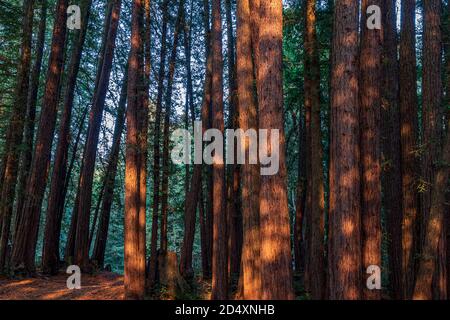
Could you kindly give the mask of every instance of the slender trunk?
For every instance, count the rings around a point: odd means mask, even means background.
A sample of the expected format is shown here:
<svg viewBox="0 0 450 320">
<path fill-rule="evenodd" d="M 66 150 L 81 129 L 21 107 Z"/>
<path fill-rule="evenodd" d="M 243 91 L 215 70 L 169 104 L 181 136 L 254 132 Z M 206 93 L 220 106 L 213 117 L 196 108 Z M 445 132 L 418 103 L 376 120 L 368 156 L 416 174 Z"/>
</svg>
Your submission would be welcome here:
<svg viewBox="0 0 450 320">
<path fill-rule="evenodd" d="M 361 275 L 362 265 L 361 259 L 360 210 L 359 133 L 358 69 L 358 2 L 351 0 L 337 0 L 334 6 L 334 22 L 333 29 L 331 87 L 330 166 L 330 196 L 328 250 L 328 282 L 330 299 L 359 299 L 361 294 L 362 279 Z"/>
<path fill-rule="evenodd" d="M 165 113 L 163 133 L 163 144 L 162 165 L 163 163 L 162 172 L 162 187 L 161 210 L 161 224 L 160 245 L 160 249 L 163 254 L 167 251 L 167 230 L 168 208 L 169 172 L 169 138 L 170 121 L 172 97 L 173 80 L 176 67 L 177 53 L 178 42 L 181 31 L 184 12 L 184 0 L 180 0 L 174 34 L 174 36 L 171 54 L 169 62 L 169 69 L 165 102 Z"/>
<path fill-rule="evenodd" d="M 133 0 L 132 20 L 131 49 L 129 61 L 128 78 L 128 100 L 127 115 L 126 158 L 125 191 L 125 223 L 124 227 L 125 263 L 124 275 L 125 299 L 143 299 L 145 292 L 145 238 L 146 192 L 147 124 L 148 106 L 144 105 L 145 97 L 144 72 L 144 42 L 142 29 L 144 8 L 141 0 Z"/>
<path fill-rule="evenodd" d="M 401 33 L 399 59 L 399 84 L 401 132 L 401 154 L 402 188 L 403 192 L 402 199 L 402 210 L 403 214 L 402 229 L 402 276 L 403 298 L 407 299 L 411 298 L 414 283 L 415 273 L 415 257 L 417 245 L 416 232 L 415 233 L 418 214 L 418 201 L 416 188 L 416 184 L 418 173 L 418 165 L 416 157 L 417 140 L 418 136 L 417 131 L 418 124 L 417 113 L 417 88 L 415 26 L 415 1 L 403 0 L 401 7 Z"/>
<path fill-rule="evenodd" d="M 128 66 L 126 66 L 117 112 L 112 145 L 108 161 L 108 165 L 105 176 L 104 186 L 102 200 L 99 217 L 99 223 L 95 239 L 94 247 L 91 259 L 98 267 L 102 268 L 104 264 L 104 260 L 108 233 L 111 209 L 114 194 L 115 178 L 116 178 L 122 132 L 124 127 L 126 102 L 127 98 L 128 70 Z"/>
<path fill-rule="evenodd" d="M 360 61 L 360 90 L 359 88 L 361 127 L 361 195 L 362 253 L 363 275 L 365 269 L 372 265 L 381 266 L 381 162 L 380 133 L 381 102 L 380 85 L 381 80 L 382 36 L 380 29 L 369 29 L 365 27 L 368 19 L 367 10 L 369 5 L 374 4 L 380 6 L 380 1 L 371 3 L 367 0 L 362 0 L 362 26 Z M 381 299 L 380 290 L 372 290 L 363 287 L 363 298 L 367 300 L 377 300 Z"/>
<path fill-rule="evenodd" d="M 31 61 L 31 50 L 33 19 L 33 12 L 34 0 L 25 0 L 23 4 L 22 39 L 21 48 L 21 53 L 19 61 L 14 97 L 13 108 L 7 134 L 8 140 L 6 144 L 8 148 L 5 153 L 3 161 L 4 165 L 4 173 L 1 187 L 0 202 L 1 235 L 0 240 L 0 272 L 3 272 L 7 262 L 8 244 L 10 236 L 10 231 L 14 202 L 14 196 L 17 179 L 21 142 L 22 142 L 25 119 L 25 115 L 27 108 L 27 100 L 29 88 L 29 80 Z"/>
<path fill-rule="evenodd" d="M 26 272 L 31 273 L 35 272 L 35 255 L 42 201 L 44 195 L 48 174 L 48 170 L 55 127 L 60 87 L 61 74 L 63 66 L 63 59 L 66 35 L 66 24 L 68 0 L 57 0 L 55 19 L 51 49 L 48 66 L 47 79 L 45 86 L 39 125 L 30 172 L 25 192 L 30 197 L 26 197 L 18 223 L 16 241 L 13 248 L 11 265 L 14 271 L 24 268 Z"/>
<path fill-rule="evenodd" d="M 91 0 L 83 2 L 83 11 L 82 27 L 77 33 L 68 73 L 64 101 L 62 119 L 61 117 L 56 154 L 54 163 L 47 208 L 46 221 L 44 236 L 44 242 L 42 256 L 42 268 L 44 273 L 53 274 L 57 274 L 59 267 L 59 243 L 64 201 L 64 183 L 67 178 L 66 173 L 69 147 L 70 143 L 70 128 L 76 81 L 79 69 L 84 43 L 90 12 Z"/>
<path fill-rule="evenodd" d="M 225 171 L 223 155 L 223 151 L 221 149 L 222 158 L 221 160 L 218 153 L 214 154 L 212 167 L 213 183 L 213 239 L 212 262 L 212 288 L 211 299 L 216 300 L 223 300 L 227 298 L 227 251 L 225 197 Z M 223 103 L 223 73 L 222 40 L 221 0 L 212 0 L 212 26 L 211 39 L 212 69 L 212 87 L 211 91 L 212 115 L 212 128 L 217 129 L 223 134 L 224 130 Z"/>
<path fill-rule="evenodd" d="M 243 238 L 241 262 L 241 281 L 240 279 L 242 299 L 261 299 L 261 261 L 260 263 L 261 242 L 259 225 L 259 164 L 250 164 L 249 158 L 241 167 L 242 181 L 241 191 L 243 232 Z M 250 129 L 257 130 L 258 126 L 257 117 L 257 107 L 254 95 L 254 67 L 252 57 L 252 35 L 250 1 L 248 0 L 237 1 L 237 33 L 236 48 L 237 76 L 237 86 L 238 106 L 239 110 L 238 121 L 239 126 L 244 132 Z M 245 142 L 245 146 L 246 154 L 250 149 L 250 142 L 247 138 Z"/>
<path fill-rule="evenodd" d="M 384 214 L 386 221 L 386 230 L 389 240 L 388 245 L 389 259 L 389 280 L 391 293 L 394 299 L 401 299 L 403 291 L 402 286 L 401 262 L 402 250 L 401 238 L 402 218 L 402 202 L 398 200 L 402 198 L 401 154 L 400 131 L 400 112 L 398 100 L 399 94 L 399 67 L 397 55 L 397 27 L 396 0 L 386 0 L 384 6 L 383 23 L 384 27 L 383 64 L 382 96 L 381 119 L 382 130 L 381 141 L 384 167 L 383 165 L 382 180 Z"/>
<path fill-rule="evenodd" d="M 266 141 L 260 141 L 259 149 L 278 158 L 279 171 L 272 175 L 262 175 L 259 196 L 260 227 L 261 243 L 261 273 L 262 299 L 294 299 L 294 294 L 292 284 L 292 262 L 290 240 L 290 228 L 287 197 L 284 124 L 283 117 L 282 64 L 282 1 L 261 0 L 259 9 L 258 48 L 257 83 L 259 114 L 259 129 L 268 129 Z M 273 149 L 272 140 L 273 130 L 279 131 L 279 150 Z"/>
<path fill-rule="evenodd" d="M 308 265 L 307 274 L 308 280 L 306 283 L 313 299 L 323 299 L 325 294 L 325 275 L 324 252 L 324 190 L 322 160 L 321 123 L 320 116 L 320 69 L 316 30 L 316 5 L 314 0 L 306 0 L 306 13 L 305 56 L 305 80 L 304 84 L 305 98 L 305 108 L 310 111 L 309 132 L 307 145 L 309 174 L 310 179 L 307 190 L 310 199 L 309 212 L 310 222 L 308 242 Z"/>
<path fill-rule="evenodd" d="M 156 110 L 154 131 L 153 154 L 153 193 L 152 216 L 152 223 L 151 242 L 148 281 L 151 288 L 156 280 L 157 252 L 158 226 L 158 219 L 160 195 L 160 133 L 162 106 L 162 101 L 164 89 L 165 65 L 167 45 L 166 43 L 167 33 L 167 26 L 169 17 L 168 8 L 168 0 L 163 0 L 162 7 L 163 22 L 162 26 L 161 45 L 159 69 L 158 77 Z"/>
<path fill-rule="evenodd" d="M 75 240 L 75 257 L 74 262 L 83 268 L 88 267 L 89 261 L 89 220 L 91 207 L 92 195 L 93 176 L 95 167 L 95 161 L 98 141 L 100 128 L 110 76 L 114 51 L 121 6 L 121 0 L 114 0 L 105 48 L 105 53 L 102 68 L 97 71 L 101 73 L 98 85 L 98 90 L 93 99 L 93 103 L 89 118 L 89 126 L 88 133 L 83 161 L 83 169 L 80 174 L 81 175 L 80 186 L 80 195 L 79 204 L 77 212 L 77 224 Z"/>
</svg>

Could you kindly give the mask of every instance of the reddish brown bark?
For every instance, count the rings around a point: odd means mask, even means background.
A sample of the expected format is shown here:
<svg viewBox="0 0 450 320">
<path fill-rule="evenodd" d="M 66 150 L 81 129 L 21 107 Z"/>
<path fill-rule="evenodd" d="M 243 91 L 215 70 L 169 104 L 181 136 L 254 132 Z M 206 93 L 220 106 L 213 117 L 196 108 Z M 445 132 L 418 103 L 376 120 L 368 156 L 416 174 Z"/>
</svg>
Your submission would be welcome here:
<svg viewBox="0 0 450 320">
<path fill-rule="evenodd" d="M 248 157 L 246 163 L 241 166 L 242 180 L 241 194 L 242 198 L 243 240 L 242 251 L 240 280 L 242 299 L 259 299 L 261 296 L 261 265 L 260 261 L 261 243 L 259 224 L 259 166 L 256 164 L 249 164 Z M 252 38 L 250 0 L 237 1 L 237 33 L 236 48 L 238 104 L 239 111 L 238 122 L 239 128 L 245 131 L 252 129 L 256 130 L 258 126 L 257 119 L 257 108 L 253 93 L 254 85 L 254 68 L 252 58 Z M 245 147 L 246 153 L 249 148 L 250 141 L 246 140 Z"/>
<path fill-rule="evenodd" d="M 362 27 L 360 61 L 360 82 L 359 86 L 361 134 L 361 168 L 362 172 L 361 181 L 361 191 L 362 195 L 361 212 L 362 234 L 362 263 L 363 271 L 372 265 L 381 266 L 381 161 L 380 129 L 381 103 L 380 85 L 381 81 L 382 35 L 382 30 L 366 28 L 368 16 L 367 12 L 368 6 L 373 4 L 380 6 L 382 1 L 374 1 L 362 0 Z M 371 290 L 363 285 L 363 298 L 367 300 L 378 300 L 381 296 L 380 290 Z"/>
<path fill-rule="evenodd" d="M 328 253 L 328 290 L 330 299 L 359 299 L 361 295 L 361 288 L 363 284 L 361 275 L 362 265 L 361 261 L 360 210 L 359 130 L 358 75 L 358 3 L 351 0 L 337 0 L 334 6 L 334 17 L 332 49 L 331 94 L 330 157 L 330 195 Z"/>
<path fill-rule="evenodd" d="M 261 0 L 259 8 L 258 48 L 259 54 L 257 64 L 257 84 L 259 115 L 259 129 L 268 129 L 267 141 L 260 141 L 260 147 L 272 154 L 271 135 L 273 134 L 272 130 L 279 130 L 279 171 L 273 175 L 262 175 L 259 196 L 260 228 L 261 242 L 261 275 L 262 299 L 294 299 L 294 294 L 292 284 L 292 262 L 290 240 L 290 227 L 287 198 L 284 127 L 283 114 L 282 67 L 282 1 Z"/>
<path fill-rule="evenodd" d="M 142 34 L 143 22 L 142 16 L 144 11 L 142 0 L 133 0 L 132 20 L 131 49 L 129 61 L 128 78 L 127 136 L 126 141 L 125 205 L 124 243 L 125 247 L 125 264 L 124 275 L 125 299 L 143 299 L 145 292 L 145 231 L 146 199 L 146 168 L 147 120 L 148 112 L 147 107 L 144 103 L 145 95 L 143 83 L 144 69 L 143 64 L 144 42 Z"/>
<path fill-rule="evenodd" d="M 80 64 L 84 43 L 90 12 L 91 0 L 83 2 L 83 10 L 82 25 L 76 36 L 67 78 L 62 117 L 60 123 L 57 148 L 54 162 L 47 208 L 46 220 L 44 236 L 44 242 L 42 254 L 42 268 L 44 273 L 57 274 L 59 267 L 59 243 L 65 195 L 64 186 L 66 178 L 68 155 L 70 140 L 70 127 L 76 82 Z"/>
<path fill-rule="evenodd" d="M 404 0 L 401 6 L 401 33 L 399 59 L 399 87 L 401 122 L 401 150 L 402 187 L 403 191 L 402 202 L 403 221 L 402 222 L 402 276 L 403 298 L 408 299 L 412 296 L 412 292 L 414 283 L 416 244 L 417 241 L 415 232 L 418 213 L 418 206 L 416 184 L 418 173 L 418 163 L 416 158 L 417 130 L 417 84 L 415 42 L 415 1 Z"/>
<path fill-rule="evenodd" d="M 102 116 L 109 82 L 113 59 L 118 25 L 121 7 L 121 0 L 114 0 L 105 48 L 105 53 L 102 67 L 97 71 L 102 73 L 99 78 L 98 89 L 93 99 L 93 103 L 89 118 L 88 136 L 87 136 L 80 183 L 79 187 L 80 191 L 80 196 L 77 216 L 78 214 L 75 241 L 75 257 L 74 262 L 83 268 L 88 267 L 89 261 L 89 221 L 92 197 L 92 188 L 96 154 Z"/>
<path fill-rule="evenodd" d="M 211 299 L 216 300 L 222 300 L 227 298 L 227 241 L 226 237 L 225 174 L 224 159 L 219 159 L 216 153 L 213 159 L 213 236 L 212 263 L 212 288 Z M 224 129 L 223 102 L 223 79 L 222 34 L 221 7 L 221 0 L 212 0 L 212 22 L 211 43 L 212 65 L 212 87 L 211 91 L 212 115 L 212 123 L 211 127 L 218 130 L 223 133 Z"/>
<path fill-rule="evenodd" d="M 3 158 L 4 170 L 1 188 L 0 203 L 0 219 L 2 220 L 0 234 L 0 272 L 3 272 L 7 262 L 8 244 L 10 236 L 11 221 L 13 210 L 15 190 L 17 179 L 21 142 L 22 142 L 25 119 L 25 115 L 27 108 L 27 100 L 29 88 L 29 81 L 31 61 L 31 49 L 33 18 L 33 12 L 34 0 L 23 1 L 22 42 L 16 82 L 16 87 L 14 93 L 13 109 L 6 135 L 8 141 L 5 142 L 7 149 Z"/>
<path fill-rule="evenodd" d="M 25 201 L 23 205 L 22 213 L 18 222 L 17 233 L 12 253 L 11 264 L 13 270 L 18 271 L 24 268 L 26 272 L 31 273 L 35 271 L 35 253 L 39 224 L 41 207 L 48 175 L 48 168 L 50 160 L 51 150 L 56 120 L 58 99 L 60 87 L 61 72 L 63 65 L 63 57 L 66 35 L 66 23 L 68 0 L 58 0 L 56 7 L 56 12 L 51 49 L 48 66 L 47 79 L 45 87 L 38 132 L 29 176 L 25 193 Z"/>
<path fill-rule="evenodd" d="M 315 1 L 309 0 L 306 3 L 305 14 L 306 18 L 305 49 L 305 80 L 304 84 L 305 100 L 305 107 L 310 118 L 306 125 L 309 125 L 306 144 L 308 154 L 308 182 L 307 193 L 309 217 L 309 229 L 307 241 L 308 253 L 307 264 L 305 277 L 307 288 L 311 293 L 312 299 L 323 299 L 325 292 L 324 237 L 324 191 L 322 161 L 321 127 L 320 112 L 320 69 L 316 30 L 316 8 Z"/>
</svg>

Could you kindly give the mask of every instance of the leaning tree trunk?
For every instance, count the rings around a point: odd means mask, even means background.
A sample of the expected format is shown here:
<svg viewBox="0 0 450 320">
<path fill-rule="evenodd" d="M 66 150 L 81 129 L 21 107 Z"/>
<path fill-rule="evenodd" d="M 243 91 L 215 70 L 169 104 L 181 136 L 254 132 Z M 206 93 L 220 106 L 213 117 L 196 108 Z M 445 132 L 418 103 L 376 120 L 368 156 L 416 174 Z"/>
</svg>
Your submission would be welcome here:
<svg viewBox="0 0 450 320">
<path fill-rule="evenodd" d="M 101 122 L 110 76 L 114 51 L 121 6 L 121 0 L 114 0 L 113 8 L 111 14 L 111 19 L 105 46 L 105 54 L 102 68 L 97 71 L 101 73 L 98 85 L 98 90 L 93 99 L 93 103 L 89 119 L 89 126 L 88 133 L 83 161 L 83 169 L 80 174 L 81 178 L 79 187 L 80 191 L 79 205 L 77 212 L 77 225 L 75 239 L 75 257 L 74 262 L 84 269 L 89 265 L 89 226 L 92 195 L 93 177 L 95 166 L 95 161 Z"/>
<path fill-rule="evenodd" d="M 62 117 L 60 123 L 57 148 L 54 163 L 47 208 L 46 222 L 44 236 L 44 242 L 42 256 L 42 268 L 44 273 L 57 274 L 59 267 L 59 242 L 65 195 L 64 190 L 65 181 L 68 177 L 66 176 L 68 155 L 68 151 L 70 143 L 70 128 L 76 81 L 79 69 L 84 43 L 90 12 L 91 0 L 83 1 L 83 16 L 81 29 L 77 33 L 76 39 L 69 68 L 65 93 Z"/>
<path fill-rule="evenodd" d="M 213 224 L 212 276 L 212 288 L 211 299 L 216 300 L 223 300 L 227 298 L 227 250 L 226 227 L 225 194 L 225 171 L 223 155 L 223 151 L 221 149 L 222 159 L 219 158 L 217 149 L 213 159 Z M 211 39 L 212 69 L 212 87 L 211 91 L 212 115 L 212 128 L 217 129 L 223 134 L 224 130 L 223 103 L 223 79 L 222 34 L 221 7 L 221 0 L 212 0 L 212 26 Z"/>
<path fill-rule="evenodd" d="M 382 1 L 374 1 L 362 0 L 362 26 L 360 64 L 360 84 L 359 84 L 361 136 L 360 140 L 361 156 L 361 192 L 362 196 L 361 211 L 362 237 L 362 253 L 363 275 L 365 269 L 372 265 L 381 266 L 381 154 L 380 135 L 381 99 L 380 88 L 381 78 L 382 40 L 381 29 L 370 29 L 366 28 L 368 16 L 367 9 L 373 3 L 380 6 Z M 363 290 L 363 298 L 367 300 L 380 300 L 380 290 L 370 290 L 366 286 Z"/>
<path fill-rule="evenodd" d="M 148 106 L 144 105 L 145 96 L 143 79 L 144 75 L 143 64 L 144 48 L 143 34 L 142 30 L 143 26 L 142 16 L 144 11 L 141 0 L 133 0 L 131 46 L 128 74 L 128 94 L 126 152 L 125 195 L 125 219 L 124 230 L 125 264 L 124 275 L 125 299 L 143 299 L 145 292 L 145 251 L 146 197 L 146 162 L 147 126 Z"/>
<path fill-rule="evenodd" d="M 14 202 L 15 189 L 17 181 L 19 158 L 27 107 L 27 100 L 29 88 L 29 80 L 31 61 L 31 50 L 33 19 L 33 12 L 34 0 L 25 0 L 23 4 L 22 39 L 21 48 L 21 53 L 19 61 L 12 113 L 7 133 L 6 150 L 3 161 L 4 165 L 4 171 L 1 188 L 0 201 L 0 219 L 2 220 L 0 234 L 0 273 L 4 270 L 7 261 L 8 243 L 10 236 L 11 222 L 13 210 Z"/>
<path fill-rule="evenodd" d="M 281 0 L 261 0 L 259 10 L 258 46 L 257 77 L 257 86 L 259 113 L 259 130 L 268 129 L 267 141 L 260 141 L 260 149 L 273 156 L 278 151 L 279 171 L 271 175 L 262 175 L 259 196 L 260 227 L 261 243 L 261 275 L 262 299 L 293 299 L 294 295 L 292 283 L 292 263 L 290 240 L 290 227 L 287 196 L 285 152 L 285 142 L 283 112 L 282 69 L 282 25 L 283 21 Z M 279 150 L 275 150 L 272 144 L 274 130 L 278 130 L 279 136 Z"/>
<path fill-rule="evenodd" d="M 334 17 L 332 51 L 331 91 L 330 160 L 330 192 L 328 252 L 329 299 L 359 299 L 361 295 L 362 277 L 360 222 L 360 213 L 359 124 L 358 82 L 358 2 L 351 0 L 337 0 L 334 6 Z"/>
<path fill-rule="evenodd" d="M 58 0 L 56 7 L 56 12 L 51 49 L 48 66 L 47 79 L 44 91 L 39 127 L 29 176 L 25 193 L 30 196 L 26 198 L 23 207 L 18 223 L 16 240 L 12 252 L 11 265 L 14 271 L 24 268 L 26 272 L 31 273 L 35 271 L 35 255 L 41 208 L 43 198 L 48 175 L 48 170 L 51 154 L 51 149 L 54 133 L 56 119 L 62 67 L 66 34 L 66 23 L 68 0 Z"/>
</svg>

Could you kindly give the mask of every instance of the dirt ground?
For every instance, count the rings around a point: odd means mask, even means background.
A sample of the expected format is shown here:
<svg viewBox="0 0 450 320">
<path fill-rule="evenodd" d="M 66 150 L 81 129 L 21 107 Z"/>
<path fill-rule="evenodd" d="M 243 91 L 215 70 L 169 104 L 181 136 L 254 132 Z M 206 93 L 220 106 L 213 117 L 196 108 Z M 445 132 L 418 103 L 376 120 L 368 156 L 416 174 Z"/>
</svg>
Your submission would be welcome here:
<svg viewBox="0 0 450 320">
<path fill-rule="evenodd" d="M 34 278 L 10 279 L 4 277 L 0 277 L 0 300 L 120 300 L 124 298 L 123 280 L 123 276 L 109 272 L 102 272 L 94 275 L 82 275 L 81 280 L 81 289 L 68 290 L 66 284 L 67 279 L 70 275 L 63 273 L 53 277 L 38 276 Z"/>
</svg>

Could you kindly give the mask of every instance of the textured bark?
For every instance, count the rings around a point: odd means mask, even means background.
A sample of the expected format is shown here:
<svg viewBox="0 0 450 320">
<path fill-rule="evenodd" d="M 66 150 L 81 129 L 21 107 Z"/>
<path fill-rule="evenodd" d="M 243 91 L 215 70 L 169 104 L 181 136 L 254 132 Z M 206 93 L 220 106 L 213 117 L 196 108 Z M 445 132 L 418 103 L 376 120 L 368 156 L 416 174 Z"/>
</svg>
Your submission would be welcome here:
<svg viewBox="0 0 450 320">
<path fill-rule="evenodd" d="M 357 299 L 361 298 L 362 275 L 360 226 L 361 228 L 360 209 L 359 133 L 358 73 L 358 3 L 351 0 L 339 0 L 335 2 L 333 32 L 332 53 L 331 90 L 330 163 L 330 196 L 328 252 L 329 299 Z"/>
<path fill-rule="evenodd" d="M 97 71 L 102 73 L 99 78 L 98 89 L 93 99 L 93 103 L 89 117 L 89 122 L 88 133 L 83 161 L 83 168 L 80 174 L 81 178 L 79 187 L 80 191 L 80 195 L 79 204 L 77 212 L 77 224 L 75 240 L 75 257 L 74 262 L 83 268 L 87 268 L 89 263 L 89 222 L 92 198 L 93 177 L 95 166 L 95 161 L 100 128 L 111 71 L 118 25 L 121 7 L 121 0 L 112 0 L 114 2 L 111 14 L 111 19 L 105 44 L 105 53 L 102 67 Z"/>
<path fill-rule="evenodd" d="M 24 193 L 32 159 L 33 146 L 35 131 L 37 96 L 38 93 L 42 62 L 45 39 L 47 15 L 47 0 L 41 0 L 40 20 L 38 28 L 38 33 L 36 41 L 35 56 L 35 60 L 30 78 L 30 85 L 27 102 L 27 109 L 24 133 L 23 145 L 23 149 L 21 153 L 20 166 L 18 177 L 17 206 L 16 207 L 16 222 L 21 211 L 24 200 Z"/>
<path fill-rule="evenodd" d="M 226 237 L 225 174 L 224 160 L 214 155 L 212 167 L 213 173 L 213 239 L 212 262 L 212 288 L 211 299 L 216 300 L 222 300 L 227 298 L 227 241 Z M 211 52 L 212 56 L 212 96 L 211 100 L 212 104 L 212 128 L 216 129 L 223 133 L 224 129 L 223 102 L 223 74 L 222 39 L 221 0 L 212 0 L 212 25 L 211 40 L 212 48 Z"/>
<path fill-rule="evenodd" d="M 402 187 L 403 191 L 402 202 L 403 221 L 402 222 L 402 275 L 403 299 L 411 299 L 414 282 L 415 266 L 415 257 L 417 245 L 416 232 L 415 234 L 418 214 L 418 198 L 416 187 L 416 182 L 418 174 L 418 164 L 415 153 L 418 139 L 417 128 L 418 124 L 417 113 L 417 78 L 416 67 L 415 38 L 415 1 L 410 1 L 406 0 L 402 1 L 401 12 L 401 32 L 399 62 L 399 87 L 401 122 L 401 153 Z"/>
<path fill-rule="evenodd" d="M 169 64 L 169 68 L 165 101 L 165 112 L 163 134 L 162 174 L 162 186 L 161 209 L 161 222 L 160 245 L 160 251 L 163 255 L 167 250 L 167 230 L 168 208 L 169 175 L 169 138 L 170 121 L 172 98 L 173 80 L 176 67 L 177 53 L 178 42 L 181 31 L 184 12 L 184 0 L 180 0 L 178 10 L 173 38 L 173 42 Z"/>
<path fill-rule="evenodd" d="M 256 164 L 251 164 L 247 161 L 241 166 L 242 182 L 241 191 L 243 227 L 243 239 L 241 263 L 241 284 L 242 298 L 254 300 L 261 298 L 261 265 L 260 260 L 261 242 L 259 224 L 259 166 Z M 254 86 L 251 33 L 252 33 L 250 19 L 251 17 L 249 0 L 242 0 L 237 2 L 237 34 L 236 47 L 237 77 L 238 102 L 239 114 L 238 120 L 239 128 L 245 131 L 252 129 L 256 130 L 258 126 L 257 119 L 257 107 L 253 92 Z M 249 143 L 248 139 L 245 144 L 245 151 L 249 150 Z"/>
<path fill-rule="evenodd" d="M 400 133 L 400 112 L 398 100 L 399 92 L 399 67 L 397 57 L 398 54 L 396 2 L 395 0 L 385 0 L 384 8 L 383 21 L 384 28 L 383 33 L 384 40 L 382 66 L 383 64 L 382 97 L 381 117 L 382 131 L 381 137 L 382 141 L 382 157 L 384 165 L 382 175 L 383 203 L 388 238 L 389 270 L 389 280 L 392 297 L 397 300 L 402 298 L 403 291 L 402 286 L 401 260 L 402 254 L 402 239 L 401 235 L 402 221 L 402 202 L 398 200 L 402 198 L 401 154 Z"/>
<path fill-rule="evenodd" d="M 17 180 L 20 150 L 22 140 L 25 121 L 25 115 L 27 108 L 27 100 L 29 88 L 29 81 L 31 61 L 31 50 L 33 19 L 33 12 L 34 0 L 27 0 L 23 2 L 22 38 L 20 55 L 14 97 L 13 108 L 6 135 L 9 141 L 5 142 L 7 149 L 5 153 L 3 161 L 4 165 L 4 170 L 1 188 L 0 203 L 1 234 L 0 241 L 0 272 L 3 272 L 7 262 L 8 244 L 10 233 L 12 215 L 13 211 L 15 190 Z"/>
<path fill-rule="evenodd" d="M 26 272 L 31 273 L 35 271 L 35 252 L 39 225 L 41 206 L 45 190 L 51 153 L 51 147 L 53 139 L 56 119 L 58 99 L 60 88 L 61 71 L 63 66 L 63 57 L 66 35 L 66 13 L 68 2 L 67 0 L 59 0 L 56 5 L 56 11 L 52 42 L 48 66 L 47 79 L 45 86 L 39 125 L 33 157 L 25 194 L 26 196 L 20 220 L 18 221 L 17 234 L 12 252 L 11 265 L 14 271 L 25 269 Z"/>
<path fill-rule="evenodd" d="M 54 162 L 47 208 L 43 250 L 42 253 L 42 268 L 44 273 L 57 274 L 59 267 L 59 243 L 65 195 L 64 187 L 67 171 L 68 154 L 70 142 L 70 128 L 76 81 L 79 69 L 84 43 L 90 13 L 91 1 L 83 1 L 83 13 L 81 29 L 77 33 L 69 68 L 65 92 L 62 117 L 60 123 L 56 153 Z"/>
<path fill-rule="evenodd" d="M 125 119 L 125 110 L 127 98 L 128 72 L 128 65 L 125 72 L 117 111 L 116 120 L 114 129 L 112 145 L 108 160 L 108 165 L 105 176 L 104 187 L 100 212 L 100 217 L 93 251 L 91 259 L 98 267 L 102 268 L 104 264 L 105 253 L 108 233 L 111 209 L 114 193 L 115 179 L 117 172 L 117 167 L 119 156 L 121 138 Z"/>
<path fill-rule="evenodd" d="M 259 53 L 257 71 L 257 84 L 259 115 L 259 129 L 268 129 L 267 141 L 260 141 L 260 147 L 272 153 L 271 138 L 272 130 L 279 130 L 279 172 L 273 175 L 261 175 L 261 186 L 259 194 L 261 249 L 260 261 L 261 265 L 261 273 L 262 299 L 294 299 L 294 294 L 292 284 L 292 262 L 290 242 L 290 228 L 287 197 L 285 151 L 285 143 L 283 111 L 282 72 L 282 1 L 261 0 L 259 10 L 258 47 Z"/>
<path fill-rule="evenodd" d="M 316 30 L 316 5 L 314 0 L 307 0 L 305 14 L 306 14 L 305 43 L 305 80 L 304 84 L 305 100 L 305 107 L 310 115 L 310 119 L 307 124 L 309 125 L 307 138 L 310 138 L 307 143 L 309 179 L 307 189 L 309 206 L 309 229 L 307 241 L 308 253 L 306 273 L 305 275 L 307 287 L 311 294 L 312 299 L 323 299 L 325 292 L 324 237 L 324 191 L 322 161 L 321 125 L 320 116 L 320 69 Z"/>
<path fill-rule="evenodd" d="M 365 27 L 367 23 L 367 7 L 373 4 L 381 6 L 381 1 L 373 1 L 363 0 L 362 5 L 362 34 L 361 38 L 359 95 L 360 99 L 361 153 L 361 194 L 362 252 L 362 263 L 363 271 L 372 265 L 381 266 L 381 149 L 380 133 L 381 99 L 380 84 L 382 80 L 382 67 L 381 63 L 382 53 L 382 30 L 376 29 L 371 30 Z M 381 290 L 371 290 L 363 286 L 363 298 L 369 300 L 377 300 L 381 298 Z"/>
<path fill-rule="evenodd" d="M 144 105 L 145 97 L 143 78 L 144 78 L 143 55 L 144 41 L 142 36 L 143 20 L 142 16 L 144 11 L 142 0 L 133 0 L 132 20 L 131 49 L 129 61 L 128 78 L 128 96 L 126 150 L 125 195 L 125 223 L 124 228 L 125 244 L 125 258 L 124 281 L 126 299 L 143 299 L 145 292 L 145 237 L 146 193 L 146 164 L 147 124 L 148 106 Z"/>
<path fill-rule="evenodd" d="M 423 135 L 422 142 L 423 146 L 422 161 L 422 175 L 425 191 L 421 193 L 422 197 L 421 205 L 422 223 L 424 225 L 431 208 L 431 192 L 435 170 L 439 152 L 438 148 L 441 136 L 441 115 L 440 111 L 441 107 L 442 83 L 441 76 L 441 60 L 442 56 L 441 37 L 441 1 L 433 0 L 424 2 L 423 52 L 423 101 L 422 105 Z M 434 280 L 434 290 L 433 297 L 437 299 L 446 299 L 447 295 L 445 282 L 439 279 L 446 279 L 445 260 L 445 229 L 442 227 L 439 243 L 439 253 L 436 257 L 437 268 L 435 268 Z M 421 242 L 426 238 L 425 230 L 421 230 Z M 445 268 L 438 268 L 442 265 Z"/>
<path fill-rule="evenodd" d="M 421 255 L 419 259 L 419 266 L 415 285 L 413 298 L 421 300 L 428 299 L 432 299 L 434 290 L 432 282 L 435 275 L 437 261 L 440 254 L 439 249 L 439 244 L 444 226 L 444 215 L 448 207 L 448 203 L 445 203 L 446 197 L 446 190 L 449 184 L 450 162 L 450 134 L 447 134 L 446 141 L 442 153 L 438 168 L 436 168 L 436 173 L 432 190 L 432 198 L 431 207 L 429 213 L 425 219 L 425 240 L 422 245 Z M 450 123 L 447 119 L 449 125 Z"/>
<path fill-rule="evenodd" d="M 162 26 L 160 58 L 158 77 L 156 111 L 155 118 L 153 150 L 153 193 L 152 216 L 152 224 L 151 241 L 148 280 L 150 287 L 152 287 L 156 278 L 157 254 L 158 224 L 160 193 L 160 133 L 163 94 L 164 90 L 165 65 L 167 45 L 166 43 L 167 33 L 167 26 L 169 17 L 168 10 L 168 0 L 164 0 L 161 8 L 163 17 Z"/>
</svg>

